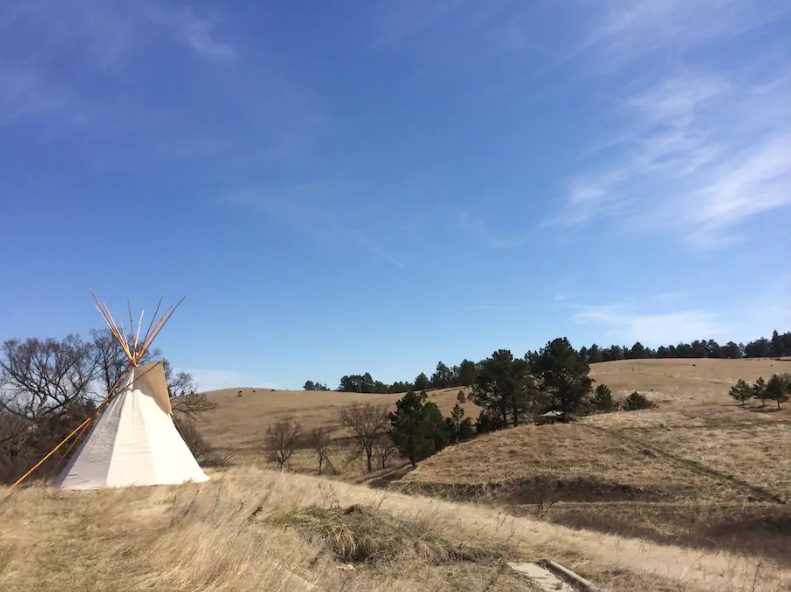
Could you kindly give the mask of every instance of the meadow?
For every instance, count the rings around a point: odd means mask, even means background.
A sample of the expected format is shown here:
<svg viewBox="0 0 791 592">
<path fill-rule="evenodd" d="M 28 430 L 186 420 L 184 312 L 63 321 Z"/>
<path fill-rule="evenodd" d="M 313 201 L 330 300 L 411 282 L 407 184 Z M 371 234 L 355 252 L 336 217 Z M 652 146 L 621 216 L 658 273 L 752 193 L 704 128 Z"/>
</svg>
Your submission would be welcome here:
<svg viewBox="0 0 791 592">
<path fill-rule="evenodd" d="M 358 460 L 345 460 L 348 437 L 338 420 L 341 408 L 357 403 L 374 402 L 393 406 L 400 395 L 291 391 L 237 388 L 207 393 L 218 406 L 206 414 L 198 428 L 215 447 L 232 454 L 229 467 L 210 471 L 213 480 L 202 486 L 139 488 L 82 493 L 52 491 L 38 483 L 0 500 L 0 578 L 3 590 L 140 590 L 149 589 L 227 591 L 270 590 L 324 590 L 531 591 L 531 585 L 507 569 L 506 562 L 552 558 L 608 590 L 771 592 L 789 589 L 791 581 L 791 518 L 786 501 L 791 498 L 790 411 L 750 402 L 743 409 L 727 395 L 731 383 L 791 370 L 790 360 L 637 360 L 593 365 L 591 375 L 621 398 L 638 389 L 659 405 L 655 409 L 594 415 L 573 424 L 529 425 L 491 433 L 445 449 L 409 470 L 399 458 L 392 459 L 387 469 L 368 476 Z M 262 451 L 266 427 L 284 418 L 299 422 L 305 430 L 324 425 L 335 437 L 333 471 L 320 478 L 310 449 L 299 450 L 284 473 L 273 470 Z M 430 394 L 446 415 L 457 402 L 458 388 Z M 465 402 L 468 415 L 477 416 L 475 405 Z"/>
</svg>

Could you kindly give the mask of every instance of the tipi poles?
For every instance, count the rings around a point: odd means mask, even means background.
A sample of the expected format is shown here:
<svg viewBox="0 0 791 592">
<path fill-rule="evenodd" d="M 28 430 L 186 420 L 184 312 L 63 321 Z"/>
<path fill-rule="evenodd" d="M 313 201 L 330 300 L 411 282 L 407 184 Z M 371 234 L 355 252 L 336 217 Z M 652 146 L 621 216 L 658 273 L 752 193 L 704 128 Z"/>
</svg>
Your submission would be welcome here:
<svg viewBox="0 0 791 592">
<path fill-rule="evenodd" d="M 94 417 L 89 415 L 88 421 L 80 428 L 78 433 L 74 437 L 72 442 L 67 449 L 61 456 L 55 465 L 48 474 L 48 479 L 51 479 L 53 475 L 57 472 L 60 467 L 69 454 L 77 444 L 82 436 L 89 426 Z"/>
<path fill-rule="evenodd" d="M 73 431 L 26 473 L 7 489 L 9 493 L 12 491 L 23 481 L 40 466 L 68 441 L 76 432 L 84 428 L 91 421 L 92 417 L 88 417 L 84 422 Z"/>
<path fill-rule="evenodd" d="M 148 329 L 143 337 L 142 343 L 138 342 L 142 321 L 142 313 L 136 332 L 131 315 L 131 306 L 129 306 L 130 324 L 130 332 L 128 337 L 121 322 L 120 330 L 113 318 L 107 305 L 100 302 L 92 290 L 93 297 L 96 303 L 96 307 L 105 323 L 122 348 L 132 365 L 136 366 L 144 357 L 153 341 L 185 298 L 183 298 L 175 305 L 171 305 L 157 322 L 157 316 L 162 303 L 161 299 L 151 320 Z"/>
</svg>

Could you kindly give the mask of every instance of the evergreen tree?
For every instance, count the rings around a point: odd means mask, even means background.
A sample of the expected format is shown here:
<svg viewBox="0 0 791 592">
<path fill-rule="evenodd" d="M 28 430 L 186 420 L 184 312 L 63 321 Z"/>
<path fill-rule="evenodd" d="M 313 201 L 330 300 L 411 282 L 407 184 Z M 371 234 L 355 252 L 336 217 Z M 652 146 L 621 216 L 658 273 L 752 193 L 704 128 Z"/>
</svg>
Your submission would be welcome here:
<svg viewBox="0 0 791 592">
<path fill-rule="evenodd" d="M 604 357 L 601 349 L 598 345 L 594 343 L 590 348 L 587 353 L 587 360 L 586 360 L 589 364 L 600 363 L 604 361 Z"/>
<path fill-rule="evenodd" d="M 586 400 L 592 389 L 592 380 L 589 376 L 590 368 L 587 362 L 581 359 L 566 337 L 553 340 L 538 352 L 528 352 L 526 356 L 532 373 L 538 381 L 540 389 L 548 396 L 551 409 L 560 411 L 565 414 L 576 413 L 585 404 Z"/>
<path fill-rule="evenodd" d="M 496 414 L 489 410 L 485 409 L 481 409 L 475 424 L 475 430 L 478 435 L 492 432 L 500 427 L 499 418 Z"/>
<path fill-rule="evenodd" d="M 469 387 L 474 386 L 478 371 L 478 366 L 475 362 L 465 359 L 459 364 L 459 380 L 460 384 L 457 386 L 465 386 Z"/>
<path fill-rule="evenodd" d="M 415 379 L 414 383 L 414 387 L 416 390 L 423 391 L 427 389 L 431 388 L 431 383 L 425 373 L 420 373 Z"/>
<path fill-rule="evenodd" d="M 762 407 L 765 406 L 765 402 L 767 397 L 766 388 L 766 382 L 763 377 L 759 377 L 752 387 L 753 393 L 753 398 L 760 399 L 762 403 Z"/>
<path fill-rule="evenodd" d="M 509 350 L 502 349 L 495 352 L 481 363 L 475 385 L 471 393 L 471 400 L 491 413 L 489 418 L 495 422 L 495 429 L 505 428 L 510 422 L 514 427 L 518 426 L 523 415 L 531 409 L 535 386 L 529 374 L 527 362 L 522 359 L 515 359 Z"/>
<path fill-rule="evenodd" d="M 464 409 L 457 403 L 453 409 L 450 416 L 445 419 L 450 443 L 452 444 L 470 439 L 474 436 L 475 432 L 471 419 L 464 417 L 465 413 Z"/>
<path fill-rule="evenodd" d="M 431 381 L 433 388 L 442 389 L 450 386 L 453 378 L 453 373 L 447 365 L 440 361 L 436 366 L 436 370 L 432 376 Z"/>
<path fill-rule="evenodd" d="M 605 384 L 599 384 L 596 388 L 591 402 L 591 406 L 594 411 L 606 413 L 617 410 L 617 405 L 613 398 L 611 390 Z"/>
<path fill-rule="evenodd" d="M 754 396 L 753 388 L 743 380 L 739 379 L 736 384 L 732 386 L 729 393 L 731 397 L 741 402 L 741 405 L 744 406 L 746 401 Z"/>
<path fill-rule="evenodd" d="M 791 393 L 791 385 L 789 381 L 779 375 L 774 374 L 767 383 L 765 388 L 766 396 L 768 399 L 776 401 L 778 411 L 781 408 L 780 403 L 788 400 Z"/>
<path fill-rule="evenodd" d="M 448 442 L 447 428 L 439 409 L 433 402 L 427 401 L 429 395 L 424 391 L 418 393 L 410 391 L 396 402 L 396 411 L 389 414 L 391 426 L 390 433 L 394 443 L 403 457 L 407 458 L 414 468 L 416 463 L 442 449 Z"/>
<path fill-rule="evenodd" d="M 632 347 L 629 353 L 629 359 L 644 359 L 647 357 L 645 348 L 638 340 Z"/>
<path fill-rule="evenodd" d="M 741 349 L 738 344 L 730 340 L 726 345 L 721 348 L 720 353 L 720 357 L 728 359 L 741 359 L 743 355 Z"/>
<path fill-rule="evenodd" d="M 633 411 L 654 408 L 655 404 L 649 400 L 647 396 L 636 391 L 628 396 L 624 401 L 623 408 L 627 411 Z"/>
</svg>

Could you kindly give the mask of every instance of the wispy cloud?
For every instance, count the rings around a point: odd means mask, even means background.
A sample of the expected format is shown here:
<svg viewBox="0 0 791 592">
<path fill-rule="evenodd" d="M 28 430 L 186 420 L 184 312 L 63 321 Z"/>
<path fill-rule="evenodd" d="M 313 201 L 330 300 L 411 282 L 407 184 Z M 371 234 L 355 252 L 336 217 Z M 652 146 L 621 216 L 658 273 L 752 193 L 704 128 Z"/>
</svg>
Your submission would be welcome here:
<svg viewBox="0 0 791 592">
<path fill-rule="evenodd" d="M 152 37 L 163 34 L 171 37 L 193 51 L 199 56 L 209 58 L 232 58 L 236 52 L 230 43 L 216 40 L 216 19 L 199 15 L 189 6 L 178 9 L 146 0 L 130 3 L 117 3 L 98 0 L 41 0 L 37 2 L 13 2 L 5 8 L 5 17 L 0 20 L 0 29 L 9 35 L 13 32 L 37 36 L 43 51 L 69 48 L 78 50 L 84 59 L 92 60 L 95 67 L 104 68 L 129 55 Z"/>
<path fill-rule="evenodd" d="M 213 19 L 197 16 L 191 7 L 185 7 L 178 11 L 163 8 L 162 4 L 143 4 L 140 11 L 150 22 L 163 27 L 171 31 L 175 38 L 190 48 L 199 56 L 212 59 L 229 59 L 235 57 L 236 51 L 230 43 L 216 40 L 214 30 L 217 22 Z"/>
<path fill-rule="evenodd" d="M 215 60 L 232 58 L 236 52 L 229 43 L 218 41 L 214 32 L 216 21 L 197 15 L 190 7 L 177 10 L 145 0 L 132 3 L 114 3 L 95 0 L 42 0 L 38 2 L 12 2 L 6 5 L 0 19 L 0 124 L 43 120 L 60 125 L 83 124 L 96 121 L 107 127 L 109 119 L 116 118 L 120 122 L 131 117 L 129 112 L 121 113 L 123 98 L 102 96 L 102 86 L 115 72 L 137 59 L 140 53 L 151 44 L 151 40 L 173 40 L 199 57 Z M 36 51 L 29 51 L 30 39 L 36 39 Z M 63 55 L 70 58 L 64 63 Z"/>
<path fill-rule="evenodd" d="M 632 345 L 636 341 L 640 341 L 645 345 L 665 345 L 686 341 L 711 338 L 721 341 L 745 342 L 763 336 L 769 336 L 773 330 L 785 331 L 791 324 L 791 304 L 786 296 L 791 292 L 791 275 L 782 274 L 763 283 L 758 293 L 748 293 L 731 301 L 726 305 L 719 306 L 714 313 L 709 305 L 703 308 L 694 304 L 703 300 L 709 304 L 709 293 L 662 292 L 609 304 L 590 304 L 578 299 L 561 301 L 560 305 L 568 311 L 573 323 L 595 327 L 598 341 Z"/>
<path fill-rule="evenodd" d="M 427 30 L 440 21 L 450 16 L 457 10 L 466 4 L 470 0 L 441 0 L 436 2 L 428 3 L 418 0 L 406 0 L 398 3 L 385 2 L 376 7 L 373 21 L 376 31 L 372 46 L 379 46 L 386 45 L 409 37 Z"/>
<path fill-rule="evenodd" d="M 374 256 L 400 268 L 404 267 L 403 263 L 382 246 L 382 238 L 375 239 L 368 236 L 365 229 L 350 223 L 350 217 L 343 214 L 345 206 L 340 200 L 341 192 L 332 181 L 311 183 L 294 184 L 277 190 L 261 187 L 252 187 L 237 191 L 230 192 L 219 197 L 218 202 L 223 205 L 278 219 L 291 229 L 326 244 L 344 244 L 367 252 Z"/>
<path fill-rule="evenodd" d="M 625 67 L 653 51 L 677 52 L 675 60 L 651 62 L 652 77 L 648 83 L 637 70 L 631 92 L 616 98 L 615 104 L 623 124 L 610 128 L 609 135 L 597 139 L 598 150 L 585 153 L 586 162 L 567 180 L 561 210 L 548 220 L 547 224 L 578 225 L 605 218 L 621 231 L 668 232 L 680 237 L 698 251 L 710 251 L 724 247 L 740 237 L 739 232 L 753 217 L 791 204 L 791 97 L 790 70 L 782 52 L 759 63 L 749 63 L 727 70 L 688 64 L 682 51 L 714 42 L 722 42 L 768 22 L 776 12 L 723 0 L 713 3 L 639 2 L 608 15 L 608 25 L 602 25 L 587 41 L 597 48 L 590 60 L 599 60 L 603 51 L 612 61 L 620 56 L 619 67 Z"/>
<path fill-rule="evenodd" d="M 656 53 L 669 52 L 675 57 L 713 41 L 726 41 L 746 32 L 763 26 L 787 15 L 787 7 L 779 3 L 756 3 L 737 0 L 700 0 L 693 2 L 682 0 L 617 0 L 613 2 L 596 3 L 596 11 L 590 16 L 591 28 L 573 51 L 575 55 L 585 54 L 597 69 L 608 71 L 620 69 Z"/>
<path fill-rule="evenodd" d="M 527 240 L 527 236 L 510 237 L 506 237 L 494 232 L 490 228 L 482 218 L 466 210 L 459 213 L 459 224 L 462 229 L 472 235 L 481 240 L 491 248 L 500 249 L 504 249 L 516 247 L 524 244 Z"/>
<path fill-rule="evenodd" d="M 705 338 L 719 338 L 727 336 L 730 325 L 724 323 L 718 315 L 700 310 L 686 310 L 671 312 L 638 312 L 632 306 L 622 305 L 592 305 L 578 306 L 571 318 L 576 323 L 595 326 L 612 342 L 631 344 L 639 340 L 645 345 L 668 344 Z"/>
</svg>

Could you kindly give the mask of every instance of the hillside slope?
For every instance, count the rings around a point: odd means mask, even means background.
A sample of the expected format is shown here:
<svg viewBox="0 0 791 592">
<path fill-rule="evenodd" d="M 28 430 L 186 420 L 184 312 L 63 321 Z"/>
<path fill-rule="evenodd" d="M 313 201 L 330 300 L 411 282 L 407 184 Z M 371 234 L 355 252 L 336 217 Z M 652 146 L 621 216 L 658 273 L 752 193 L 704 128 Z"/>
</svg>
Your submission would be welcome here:
<svg viewBox="0 0 791 592">
<path fill-rule="evenodd" d="M 395 409 L 395 402 L 404 394 L 364 394 L 329 391 L 273 391 L 269 389 L 233 388 L 205 393 L 218 407 L 205 415 L 200 428 L 201 432 L 215 447 L 234 453 L 234 464 L 253 464 L 262 462 L 262 445 L 267 426 L 281 420 L 299 421 L 305 434 L 313 427 L 324 426 L 331 430 L 335 438 L 347 436 L 340 426 L 339 413 L 342 408 L 356 404 L 371 403 L 375 405 L 383 404 Z M 430 391 L 431 398 L 446 415 L 457 402 L 458 388 Z M 465 406 L 471 414 L 474 405 L 466 402 Z M 237 396 L 241 389 L 242 397 Z"/>
<path fill-rule="evenodd" d="M 721 551 L 705 552 L 579 531 L 526 518 L 510 517 L 489 508 L 389 493 L 311 477 L 241 468 L 214 475 L 211 482 L 198 486 L 141 488 L 92 492 L 57 492 L 38 487 L 23 489 L 0 502 L 0 582 L 4 591 L 79 592 L 163 589 L 178 591 L 252 592 L 263 589 L 283 592 L 301 589 L 283 567 L 316 584 L 319 592 L 376 590 L 402 592 L 419 589 L 427 592 L 519 590 L 517 582 L 500 580 L 503 573 L 495 562 L 443 559 L 426 552 L 384 557 L 377 563 L 356 561 L 353 570 L 344 569 L 333 539 L 305 538 L 293 519 L 295 507 L 307 508 L 315 529 L 328 528 L 325 518 L 333 507 L 385 521 L 387 515 L 414 524 L 413 531 L 441 533 L 444 540 L 462 542 L 472 549 L 500 549 L 509 556 L 529 561 L 550 556 L 614 592 L 641 590 L 687 592 L 780 592 L 791 577 L 791 572 L 765 560 L 760 564 L 760 577 L 755 578 L 758 561 Z M 366 549 L 374 549 L 380 530 L 370 530 Z"/>
<path fill-rule="evenodd" d="M 510 513 L 542 515 L 548 520 L 576 527 L 707 548 L 728 548 L 789 562 L 791 551 L 791 455 L 791 409 L 780 410 L 751 401 L 744 409 L 727 396 L 730 385 L 739 378 L 752 380 L 791 368 L 789 361 L 765 360 L 747 361 L 669 360 L 663 361 L 621 362 L 594 366 L 596 379 L 611 386 L 617 398 L 639 389 L 660 405 L 652 410 L 594 415 L 570 425 L 525 426 L 498 432 L 443 450 L 391 485 L 398 491 L 509 505 Z"/>
<path fill-rule="evenodd" d="M 734 413 L 726 394 L 730 385 L 740 378 L 753 381 L 759 376 L 770 376 L 773 372 L 791 371 L 791 361 L 761 360 L 634 360 L 591 365 L 591 374 L 595 381 L 609 385 L 616 397 L 624 397 L 635 390 L 644 392 L 660 404 L 662 414 L 642 417 L 632 415 L 623 418 L 630 426 L 647 421 L 653 424 L 688 425 L 699 417 L 711 418 L 721 415 L 727 418 Z M 339 430 L 338 411 L 345 406 L 360 403 L 386 404 L 393 407 L 402 394 L 361 394 L 330 391 L 272 391 L 268 389 L 231 388 L 206 393 L 217 405 L 216 410 L 206 414 L 201 430 L 213 445 L 234 452 L 239 463 L 260 462 L 262 441 L 267 426 L 282 419 L 292 419 L 300 422 L 305 430 L 321 425 Z M 447 415 L 456 403 L 457 388 L 430 392 L 431 398 Z M 473 404 L 467 402 L 464 406 L 468 416 L 476 419 L 478 411 Z M 594 419 L 612 423 L 611 417 Z M 768 415 L 763 419 L 772 420 L 778 418 Z M 789 418 L 784 411 L 778 417 Z"/>
</svg>

